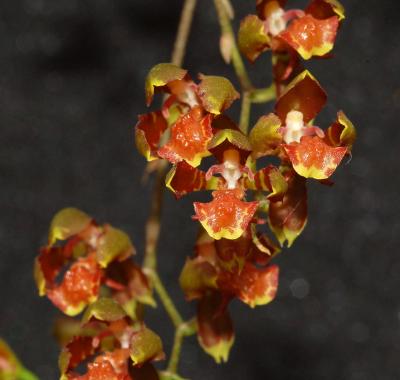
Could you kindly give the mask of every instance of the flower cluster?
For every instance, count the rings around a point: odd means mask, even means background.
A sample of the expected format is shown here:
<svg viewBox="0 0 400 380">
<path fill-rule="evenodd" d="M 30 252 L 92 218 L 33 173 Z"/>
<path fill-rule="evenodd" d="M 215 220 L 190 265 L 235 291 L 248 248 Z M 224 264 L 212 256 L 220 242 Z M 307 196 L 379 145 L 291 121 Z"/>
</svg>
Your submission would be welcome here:
<svg viewBox="0 0 400 380">
<path fill-rule="evenodd" d="M 100 298 L 89 306 L 83 316 L 78 334 L 71 336 L 68 342 L 63 348 L 59 360 L 59 364 L 61 375 L 61 380 L 86 380 L 113 379 L 117 380 L 146 379 L 159 379 L 158 374 L 150 362 L 159 360 L 164 358 L 162 343 L 158 335 L 148 328 L 141 322 L 132 320 L 115 300 L 108 298 Z M 89 359 L 86 373 L 81 375 L 74 370 L 83 363 Z"/>
<path fill-rule="evenodd" d="M 160 64 L 151 69 L 146 82 L 147 94 L 152 94 L 154 87 L 172 93 L 165 102 L 161 111 L 141 115 L 135 129 L 137 147 L 150 160 L 164 157 L 174 165 L 166 176 L 166 186 L 179 197 L 193 191 L 212 190 L 213 201 L 206 203 L 194 202 L 195 216 L 214 239 L 237 239 L 243 234 L 252 220 L 257 209 L 259 201 L 245 201 L 246 189 L 271 191 L 270 197 L 278 198 L 283 195 L 286 184 L 278 169 L 272 166 L 265 167 L 254 173 L 249 164 L 252 148 L 248 138 L 229 117 L 222 113 L 238 95 L 231 83 L 225 78 L 200 75 L 201 83 L 197 85 L 187 77 L 186 71 L 169 64 Z M 217 162 L 205 171 L 198 169 L 202 158 L 212 155 Z M 172 117 L 171 108 L 175 113 Z"/>
<path fill-rule="evenodd" d="M 40 253 L 35 262 L 35 277 L 40 296 L 47 295 L 54 305 L 67 315 L 74 316 L 80 313 L 87 305 L 96 301 L 103 290 L 109 292 L 134 317 L 137 302 L 154 305 L 148 280 L 140 268 L 131 260 L 131 256 L 135 254 L 135 249 L 128 235 L 122 231 L 107 224 L 100 227 L 88 214 L 74 208 L 67 208 L 58 212 L 53 219 L 50 226 L 48 245 L 42 248 Z"/>
<path fill-rule="evenodd" d="M 236 96 L 232 85 L 225 79 L 215 77 L 206 87 L 203 83 L 196 85 L 188 78 L 185 70 L 177 80 L 177 75 L 170 75 L 167 80 L 159 79 L 172 72 L 179 73 L 183 70 L 165 63 L 157 66 L 150 71 L 147 83 L 152 88 L 158 83 L 157 87 L 172 93 L 164 103 L 163 110 L 140 116 L 136 129 L 136 141 L 140 151 L 149 159 L 167 158 L 174 165 L 166 177 L 166 185 L 179 197 L 192 191 L 212 190 L 213 201 L 206 203 L 194 202 L 195 216 L 213 239 L 223 238 L 235 240 L 242 236 L 250 224 L 259 222 L 255 215 L 263 201 L 245 201 L 246 191 L 268 192 L 266 199 L 270 207 L 269 221 L 280 242 L 283 243 L 282 234 L 286 236 L 291 232 L 284 233 L 285 225 L 294 228 L 295 237 L 288 237 L 289 245 L 301 231 L 306 219 L 306 201 L 305 178 L 328 180 L 345 155 L 350 153 L 355 137 L 355 128 L 342 111 L 338 112 L 337 120 L 325 131 L 314 125 L 313 121 L 326 102 L 326 94 L 316 79 L 307 71 L 303 71 L 289 83 L 275 104 L 275 112 L 261 117 L 248 135 L 243 134 L 234 122 L 221 112 Z M 281 162 L 279 167 L 270 165 L 257 170 L 257 159 L 266 156 L 276 156 Z M 203 171 L 197 168 L 202 157 L 213 156 L 217 163 Z M 229 90 L 216 102 L 212 94 L 218 86 L 216 82 L 224 83 Z M 205 97 L 219 106 L 207 111 L 202 101 Z M 178 114 L 171 118 L 170 108 L 179 108 Z M 191 99 L 194 109 L 187 103 L 176 99 Z M 304 221 L 291 222 L 298 217 Z M 299 203 L 305 206 L 292 208 Z M 184 92 L 174 92 L 177 87 Z M 286 222 L 281 224 L 282 217 Z"/>
<path fill-rule="evenodd" d="M 179 198 L 192 191 L 211 190 L 212 199 L 209 203 L 194 202 L 194 218 L 201 224 L 194 257 L 187 260 L 180 277 L 180 284 L 188 300 L 197 299 L 198 338 L 201 345 L 218 362 L 227 360 L 234 338 L 234 334 L 228 306 L 235 297 L 251 307 L 268 304 L 277 293 L 279 269 L 269 262 L 280 250 L 265 233 L 260 233 L 260 227 L 267 224 L 281 246 L 291 246 L 304 229 L 307 221 L 307 179 L 314 179 L 326 184 L 331 184 L 330 177 L 346 155 L 350 155 L 356 134 L 353 125 L 342 111 L 338 111 L 336 120 L 327 128 L 318 127 L 314 121 L 327 101 L 327 94 L 309 71 L 301 69 L 299 58 L 308 59 L 314 56 L 325 56 L 332 49 L 339 23 L 344 17 L 343 9 L 337 1 L 315 0 L 304 10 L 284 10 L 285 1 L 263 1 L 257 2 L 258 16 L 250 15 L 243 20 L 239 33 L 239 48 L 253 62 L 263 50 L 271 49 L 275 58 L 274 65 L 278 96 L 272 112 L 260 117 L 249 133 L 245 133 L 224 113 L 239 95 L 227 78 L 199 75 L 199 84 L 192 80 L 186 70 L 170 64 L 160 64 L 151 69 L 146 80 L 146 98 L 149 105 L 156 90 L 166 94 L 161 110 L 141 115 L 135 129 L 136 143 L 139 150 L 148 160 L 165 159 L 173 165 L 166 177 L 166 186 Z M 259 158 L 275 157 L 280 165 L 261 165 Z M 211 157 L 210 164 L 203 170 L 199 168 L 204 157 Z"/>
<path fill-rule="evenodd" d="M 134 263 L 135 248 L 127 234 L 109 224 L 99 225 L 89 215 L 75 208 L 66 208 L 56 214 L 51 223 L 47 245 L 41 249 L 35 261 L 34 274 L 39 294 L 45 296 L 67 316 L 57 322 L 54 332 L 62 348 L 59 363 L 62 380 L 133 380 L 146 379 L 179 380 L 177 365 L 183 337 L 196 333 L 201 347 L 218 362 L 227 361 L 235 336 L 229 306 L 235 298 L 252 308 L 270 303 L 278 292 L 279 267 L 271 262 L 284 246 L 290 247 L 307 224 L 307 180 L 332 185 L 331 176 L 346 156 L 350 156 L 357 132 L 342 110 L 327 128 L 323 128 L 315 121 L 327 101 L 327 95 L 315 77 L 302 67 L 301 60 L 327 56 L 332 50 L 344 11 L 338 0 L 312 0 L 305 9 L 286 9 L 286 0 L 256 0 L 257 15 L 249 15 L 242 21 L 238 35 L 238 48 L 234 41 L 227 14 L 230 2 L 215 0 L 222 30 L 221 46 L 233 62 L 243 88 L 244 95 L 240 127 L 227 114 L 227 110 L 240 96 L 230 81 L 224 77 L 201 75 L 194 81 L 185 69 L 170 63 L 160 63 L 149 70 L 145 86 L 146 103 L 149 107 L 156 92 L 164 93 L 161 109 L 141 115 L 135 127 L 135 141 L 139 152 L 162 174 L 168 162 L 172 165 L 165 177 L 165 185 L 178 199 L 191 192 L 210 191 L 209 202 L 194 202 L 192 219 L 198 221 L 199 230 L 193 256 L 186 259 L 179 280 L 186 299 L 197 303 L 196 317 L 187 321 L 179 314 L 157 274 L 155 250 L 159 231 L 159 191 L 155 192 L 155 201 L 146 228 L 145 270 Z M 273 83 L 266 90 L 275 89 L 276 103 L 248 129 L 251 102 L 259 102 L 265 92 L 251 84 L 240 56 L 239 49 L 252 63 L 263 51 L 272 51 Z M 176 328 L 174 343 L 167 371 L 158 373 L 151 362 L 165 358 L 161 338 L 144 324 L 144 305 L 155 306 L 154 288 Z M 7 345 L 0 339 L 0 374 L 15 378 L 25 370 Z M 83 312 L 81 320 L 71 318 Z M 276 164 L 266 164 L 266 157 Z"/>
<path fill-rule="evenodd" d="M 48 243 L 41 251 L 35 262 L 35 278 L 40 295 L 46 295 L 56 307 L 69 316 L 75 316 L 85 310 L 81 323 L 73 319 L 61 319 L 56 327 L 56 334 L 63 349 L 60 358 L 61 379 L 75 380 L 108 379 L 125 380 L 141 378 L 159 379 L 157 374 L 150 361 L 164 358 L 160 338 L 144 325 L 141 308 L 144 304 L 155 306 L 151 288 L 148 280 L 142 269 L 131 260 L 131 256 L 135 254 L 135 249 L 128 235 L 122 231 L 107 224 L 100 226 L 87 214 L 75 208 L 67 208 L 58 212 L 51 221 Z M 75 368 L 91 358 L 85 375 L 75 372 Z"/>
</svg>

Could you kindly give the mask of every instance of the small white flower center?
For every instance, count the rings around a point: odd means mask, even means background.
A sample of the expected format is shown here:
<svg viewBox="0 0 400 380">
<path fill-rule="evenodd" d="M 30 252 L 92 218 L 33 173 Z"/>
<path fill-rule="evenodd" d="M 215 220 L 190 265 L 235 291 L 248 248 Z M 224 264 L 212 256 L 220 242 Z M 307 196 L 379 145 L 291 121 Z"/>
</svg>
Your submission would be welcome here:
<svg viewBox="0 0 400 380">
<path fill-rule="evenodd" d="M 199 105 L 195 92 L 192 88 L 188 88 L 184 93 L 182 101 L 189 105 L 190 108 L 192 108 Z"/>
<path fill-rule="evenodd" d="M 225 160 L 223 164 L 223 169 L 221 173 L 222 177 L 225 179 L 227 186 L 228 189 L 234 189 L 238 186 L 237 181 L 241 178 L 242 174 L 242 172 L 237 162 L 230 160 Z"/>
<path fill-rule="evenodd" d="M 292 110 L 287 114 L 286 119 L 286 126 L 285 131 L 283 135 L 283 139 L 286 144 L 290 144 L 292 142 L 300 142 L 301 137 L 302 137 L 304 132 L 304 128 L 303 113 L 298 111 Z"/>
<path fill-rule="evenodd" d="M 266 21 L 267 23 L 267 27 L 269 32 L 272 36 L 276 36 L 286 28 L 286 22 L 284 16 L 284 11 L 282 8 L 278 8 L 271 13 Z"/>
</svg>

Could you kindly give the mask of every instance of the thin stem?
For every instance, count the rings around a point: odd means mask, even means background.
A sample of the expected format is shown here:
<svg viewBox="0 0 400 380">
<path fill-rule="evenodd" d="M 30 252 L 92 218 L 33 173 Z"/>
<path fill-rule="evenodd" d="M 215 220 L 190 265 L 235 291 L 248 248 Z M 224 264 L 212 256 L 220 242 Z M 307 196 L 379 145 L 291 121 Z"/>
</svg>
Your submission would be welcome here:
<svg viewBox="0 0 400 380">
<path fill-rule="evenodd" d="M 180 356 L 182 345 L 183 339 L 184 337 L 180 328 L 177 328 L 175 332 L 174 342 L 173 345 L 170 358 L 167 369 L 168 372 L 172 373 L 176 373 L 177 371 Z"/>
<path fill-rule="evenodd" d="M 217 13 L 222 33 L 230 38 L 232 42 L 232 62 L 237 76 L 240 82 L 242 89 L 248 91 L 252 89 L 252 85 L 248 75 L 243 61 L 236 43 L 236 41 L 230 21 L 228 14 L 227 14 L 223 0 L 214 0 L 215 6 Z"/>
<path fill-rule="evenodd" d="M 156 250 L 160 232 L 160 220 L 163 201 L 163 197 L 165 186 L 164 180 L 165 176 L 166 166 L 166 162 L 161 162 L 160 166 L 157 171 L 151 204 L 151 209 L 149 217 L 147 221 L 145 230 L 146 234 L 144 261 L 143 266 L 156 271 L 157 263 Z"/>
<path fill-rule="evenodd" d="M 245 90 L 242 94 L 242 100 L 240 117 L 240 121 L 239 125 L 242 132 L 246 135 L 247 135 L 249 126 L 251 107 L 251 93 Z"/>
<path fill-rule="evenodd" d="M 282 85 L 279 81 L 275 81 L 274 75 L 273 74 L 273 78 L 274 88 L 275 98 L 279 99 L 282 89 Z M 278 55 L 274 54 L 274 52 L 273 51 L 271 55 L 271 59 L 272 67 L 273 67 L 278 63 L 279 57 Z"/>
<path fill-rule="evenodd" d="M 183 319 L 181 315 L 175 306 L 172 300 L 163 284 L 156 271 L 152 270 L 147 270 L 146 272 L 149 276 L 156 291 L 166 311 L 174 325 L 177 330 L 182 323 L 183 325 Z"/>
<path fill-rule="evenodd" d="M 194 12 L 197 0 L 185 0 L 182 10 L 178 29 L 176 37 L 173 51 L 171 59 L 171 63 L 180 66 L 182 65 L 191 26 Z"/>
<path fill-rule="evenodd" d="M 173 346 L 168 366 L 167 371 L 173 374 L 177 372 L 179 361 L 180 354 L 184 337 L 186 337 L 195 334 L 197 330 L 197 324 L 195 319 L 183 323 L 176 329 L 175 334 Z"/>
<path fill-rule="evenodd" d="M 265 103 L 270 101 L 276 98 L 276 92 L 275 85 L 274 83 L 269 86 L 265 88 L 261 89 L 256 89 L 252 91 L 250 95 L 250 99 L 252 103 Z"/>
</svg>

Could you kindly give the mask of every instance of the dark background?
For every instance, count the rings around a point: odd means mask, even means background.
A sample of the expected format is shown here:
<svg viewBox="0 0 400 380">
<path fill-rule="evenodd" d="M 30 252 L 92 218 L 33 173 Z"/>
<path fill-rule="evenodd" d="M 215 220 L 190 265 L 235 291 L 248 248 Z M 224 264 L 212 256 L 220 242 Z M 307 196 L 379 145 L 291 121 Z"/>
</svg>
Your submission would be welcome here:
<svg viewBox="0 0 400 380">
<path fill-rule="evenodd" d="M 141 255 L 143 247 L 143 226 L 148 212 L 151 184 L 140 185 L 145 162 L 134 148 L 133 131 L 137 113 L 145 113 L 143 89 L 145 75 L 152 65 L 169 59 L 182 1 L 175 0 L 1 0 L 0 5 L 0 203 L 0 333 L 18 353 L 24 363 L 45 380 L 58 379 L 57 359 L 59 350 L 51 335 L 52 322 L 58 313 L 48 300 L 38 298 L 32 277 L 32 263 L 40 245 L 45 243 L 49 221 L 56 211 L 66 206 L 76 206 L 91 214 L 101 223 L 108 222 L 129 232 Z M 271 305 L 253 310 L 237 302 L 232 305 L 237 337 L 228 365 L 218 366 L 200 350 L 194 337 L 186 341 L 179 372 L 192 379 L 277 379 L 394 380 L 400 378 L 400 258 L 398 245 L 400 232 L 399 172 L 400 60 L 400 6 L 398 1 L 344 0 L 348 15 L 339 34 L 334 58 L 306 64 L 330 94 L 329 103 L 317 124 L 326 127 L 338 109 L 344 109 L 358 129 L 359 135 L 352 161 L 338 170 L 333 188 L 311 183 L 309 225 L 290 251 L 285 252 L 276 260 L 281 266 L 281 279 L 278 297 Z M 193 195 L 178 202 L 167 192 L 163 220 L 165 225 L 159 251 L 161 274 L 185 316 L 192 315 L 194 305 L 186 305 L 176 281 L 186 256 L 191 255 L 197 224 L 191 221 Z M 185 66 L 193 73 L 229 75 L 236 84 L 231 68 L 223 63 L 218 51 L 219 29 L 211 0 L 199 0 Z M 160 307 L 158 312 L 149 312 L 149 325 L 163 335 L 168 353 L 173 328 Z M 252 77 L 261 87 L 270 81 L 269 57 L 265 56 L 253 68 Z M 255 1 L 232 0 L 237 10 L 236 22 L 253 10 Z M 266 105 L 255 107 L 254 118 L 271 110 Z"/>
</svg>

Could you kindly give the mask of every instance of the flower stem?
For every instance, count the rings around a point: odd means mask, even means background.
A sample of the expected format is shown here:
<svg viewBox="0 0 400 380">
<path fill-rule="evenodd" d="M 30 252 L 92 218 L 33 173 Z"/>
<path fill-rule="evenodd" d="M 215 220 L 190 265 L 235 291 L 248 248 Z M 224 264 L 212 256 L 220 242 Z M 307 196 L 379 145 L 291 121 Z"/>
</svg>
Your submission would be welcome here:
<svg viewBox="0 0 400 380">
<path fill-rule="evenodd" d="M 250 95 L 250 99 L 252 103 L 265 103 L 275 99 L 276 95 L 276 87 L 274 83 L 271 84 L 271 85 L 265 88 L 253 90 Z"/>
<path fill-rule="evenodd" d="M 197 324 L 196 319 L 193 319 L 183 323 L 176 329 L 175 334 L 173 346 L 167 370 L 170 373 L 176 373 L 177 371 L 179 360 L 182 344 L 184 337 L 190 336 L 196 333 L 197 329 Z"/>
<path fill-rule="evenodd" d="M 160 162 L 160 165 L 157 171 L 156 175 L 151 204 L 151 209 L 149 217 L 147 221 L 145 229 L 146 235 L 144 260 L 143 265 L 144 267 L 152 270 L 156 270 L 157 264 L 156 250 L 160 232 L 160 220 L 163 201 L 164 190 L 165 186 L 164 181 L 166 169 L 166 162 Z"/>
<path fill-rule="evenodd" d="M 156 271 L 147 269 L 146 273 L 150 278 L 153 285 L 166 311 L 175 327 L 176 329 L 183 323 L 183 319 L 174 304 L 172 300 L 162 282 Z"/>
<path fill-rule="evenodd" d="M 181 13 L 181 16 L 177 33 L 175 41 L 172 55 L 171 59 L 171 63 L 180 66 L 182 65 L 191 26 L 194 12 L 197 0 L 185 0 Z"/>
<path fill-rule="evenodd" d="M 253 87 L 251 83 L 250 79 L 248 75 L 243 61 L 236 43 L 236 39 L 235 38 L 230 20 L 225 8 L 224 0 L 214 0 L 215 6 L 217 13 L 221 29 L 223 35 L 229 36 L 232 42 L 231 52 L 232 56 L 232 63 L 243 90 L 250 91 Z"/>
<path fill-rule="evenodd" d="M 243 91 L 242 96 L 242 100 L 240 117 L 240 121 L 239 125 L 242 132 L 246 135 L 247 135 L 248 131 L 251 109 L 251 93 L 248 91 Z"/>
</svg>

